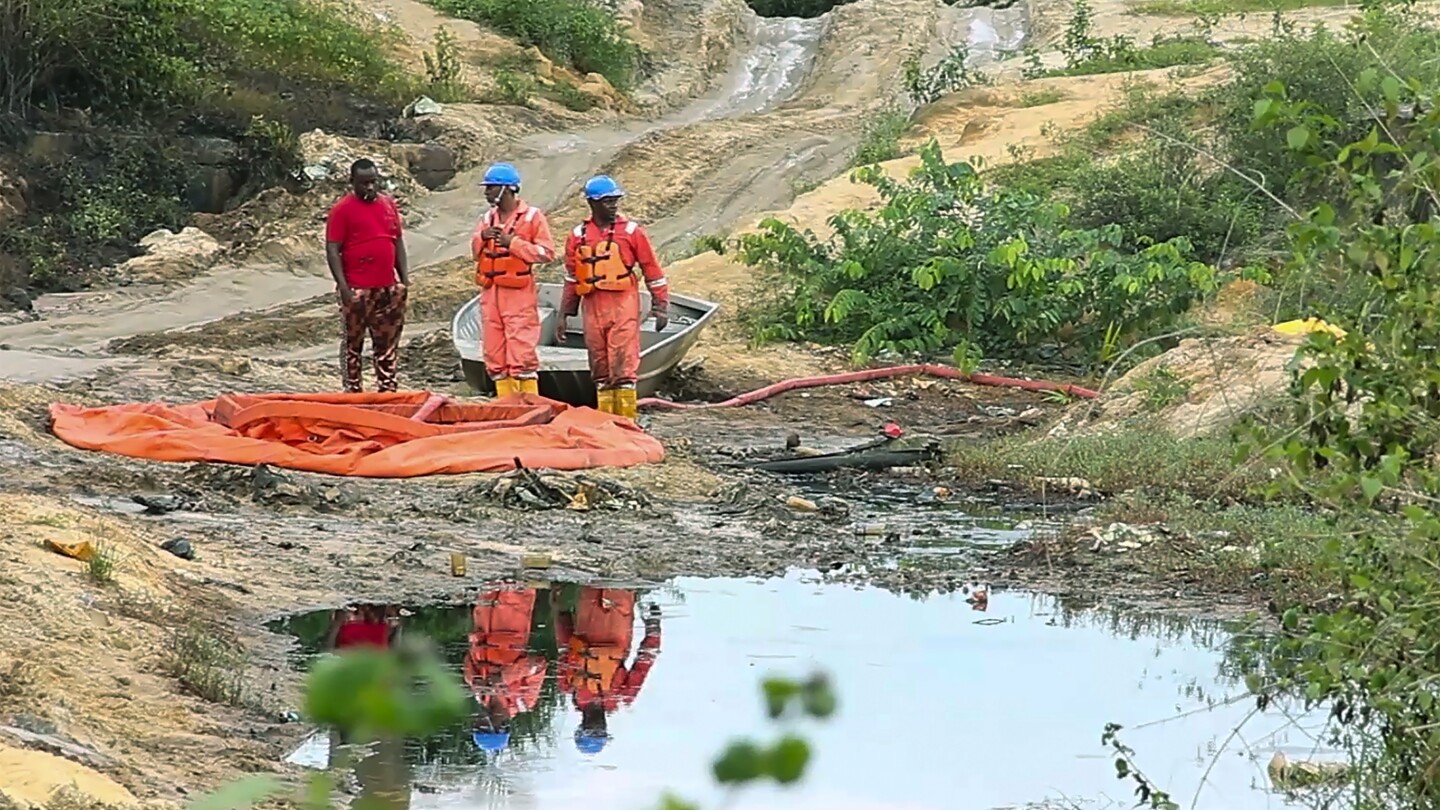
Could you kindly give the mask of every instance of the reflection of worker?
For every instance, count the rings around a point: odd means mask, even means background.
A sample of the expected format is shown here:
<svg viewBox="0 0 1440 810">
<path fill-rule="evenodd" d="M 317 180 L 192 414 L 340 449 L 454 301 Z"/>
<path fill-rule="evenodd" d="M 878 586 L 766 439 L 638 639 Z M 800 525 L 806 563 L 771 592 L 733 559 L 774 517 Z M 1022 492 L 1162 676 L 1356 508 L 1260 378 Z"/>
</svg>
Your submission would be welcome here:
<svg viewBox="0 0 1440 810">
<path fill-rule="evenodd" d="M 643 226 L 618 214 L 619 200 L 625 193 L 613 179 L 602 175 L 590 179 L 583 188 L 591 210 L 591 217 L 568 236 L 565 251 L 567 275 L 558 326 L 563 335 L 567 317 L 576 315 L 584 301 L 584 331 L 591 375 L 597 389 L 598 409 L 633 419 L 637 415 L 635 386 L 638 378 L 640 350 L 640 297 L 635 269 L 638 265 L 652 296 L 651 314 L 655 319 L 657 333 L 668 325 L 669 296 L 666 277 Z"/>
<path fill-rule="evenodd" d="M 398 613 L 395 609 L 374 605 L 361 605 L 333 612 L 330 627 L 327 634 L 326 648 L 335 651 L 366 646 L 384 648 L 391 647 L 398 636 L 400 627 Z"/>
<path fill-rule="evenodd" d="M 336 203 L 329 213 L 326 226 L 326 259 L 336 284 L 343 324 L 341 355 L 344 391 L 362 391 L 361 357 L 367 331 L 371 338 L 374 369 L 379 391 L 397 391 L 397 351 L 403 329 L 409 277 L 401 216 L 393 198 L 379 192 L 380 177 L 376 165 L 368 159 L 355 160 L 350 169 L 351 192 Z"/>
<path fill-rule="evenodd" d="M 411 767 L 404 755 L 404 740 L 399 738 L 381 738 L 367 751 L 354 751 L 342 760 L 344 765 L 354 764 L 354 773 L 360 786 L 360 793 L 354 805 L 369 810 L 409 810 L 411 797 Z M 361 605 L 334 611 L 327 637 L 327 648 L 334 651 L 362 648 L 388 648 L 394 645 L 400 633 L 399 610 L 392 606 Z M 327 768 L 335 768 L 343 763 L 338 749 L 351 743 L 339 729 L 332 729 L 329 734 L 329 752 Z M 362 757 L 357 762 L 352 758 L 357 752 Z"/>
<path fill-rule="evenodd" d="M 481 287 L 482 344 L 487 371 L 494 381 L 498 398 L 517 393 L 538 394 L 538 345 L 541 337 L 536 284 L 532 267 L 555 259 L 555 250 L 549 224 L 543 212 L 519 199 L 520 175 L 511 164 L 497 163 L 488 168 L 483 179 L 486 199 L 492 206 L 477 224 L 471 241 L 472 257 L 476 263 L 476 281 Z"/>
<path fill-rule="evenodd" d="M 509 745 L 511 723 L 516 714 L 535 708 L 549 663 L 543 655 L 527 653 L 536 593 L 533 589 L 503 589 L 481 593 L 473 611 L 474 631 L 470 636 L 470 646 L 464 665 L 464 678 L 474 693 L 479 709 L 473 726 L 473 739 L 478 748 L 488 751 L 500 751 Z"/>
<path fill-rule="evenodd" d="M 633 664 L 626 666 L 633 635 L 636 597 L 633 591 L 585 586 L 581 588 L 578 603 L 573 613 L 555 605 L 555 630 L 559 653 L 558 676 L 561 692 L 570 694 L 581 715 L 581 723 L 575 734 L 577 749 L 586 754 L 598 753 L 608 741 L 607 715 L 634 701 L 660 650 L 660 610 L 653 604 L 644 621 L 645 632 Z"/>
</svg>

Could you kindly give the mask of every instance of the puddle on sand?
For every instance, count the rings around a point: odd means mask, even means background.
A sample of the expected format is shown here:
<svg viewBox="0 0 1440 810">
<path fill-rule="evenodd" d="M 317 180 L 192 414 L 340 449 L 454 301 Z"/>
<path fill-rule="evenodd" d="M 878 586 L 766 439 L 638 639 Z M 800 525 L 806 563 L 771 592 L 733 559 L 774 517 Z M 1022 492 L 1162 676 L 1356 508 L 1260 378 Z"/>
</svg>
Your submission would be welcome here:
<svg viewBox="0 0 1440 810">
<path fill-rule="evenodd" d="M 793 789 L 749 788 L 737 804 L 749 808 L 1006 808 L 1062 797 L 1083 807 L 1130 806 L 1132 785 L 1119 782 L 1099 736 L 1107 722 L 1120 722 L 1144 772 L 1186 808 L 1238 810 L 1283 806 L 1283 800 L 1264 791 L 1264 766 L 1275 750 L 1308 757 L 1320 718 L 1248 717 L 1253 705 L 1223 672 L 1224 627 L 1175 619 L 1066 612 L 1050 597 L 995 591 L 982 614 L 957 595 L 915 600 L 876 589 L 817 584 L 796 573 L 776 580 L 682 579 L 652 591 L 607 591 L 566 584 L 520 592 L 534 595 L 534 613 L 509 612 L 525 649 L 489 657 L 515 663 L 504 671 L 518 689 L 488 688 L 483 668 L 466 667 L 474 607 L 419 608 L 399 618 L 403 631 L 431 636 L 491 706 L 490 717 L 505 717 L 503 706 L 522 706 L 509 723 L 509 744 L 497 753 L 482 753 L 473 732 L 493 722 L 477 718 L 423 741 L 374 755 L 361 789 L 400 797 L 390 806 L 416 808 L 524 807 L 653 807 L 666 789 L 713 807 L 724 799 L 708 771 L 712 758 L 736 735 L 770 739 L 777 731 L 762 719 L 758 681 L 769 672 L 802 677 L 819 668 L 831 674 L 841 700 L 830 722 L 802 726 L 815 751 L 806 781 Z M 576 676 L 556 627 L 599 639 L 607 629 L 628 654 L 610 680 L 605 712 L 592 711 L 586 727 L 607 729 L 604 744 L 583 733 L 575 693 L 593 685 Z M 330 610 L 276 622 L 271 629 L 299 636 L 303 655 L 324 647 Z M 322 768 L 330 755 L 328 738 L 317 734 L 291 760 Z M 598 621 L 592 606 L 603 595 L 615 604 L 635 603 L 632 621 Z M 645 630 L 641 618 L 652 601 L 663 609 L 658 634 Z M 659 640 L 653 663 L 642 639 Z M 490 613 L 490 627 L 500 630 L 505 616 Z M 482 735 L 478 742 L 497 749 L 499 738 Z M 380 783 L 409 779 L 410 791 Z"/>
</svg>

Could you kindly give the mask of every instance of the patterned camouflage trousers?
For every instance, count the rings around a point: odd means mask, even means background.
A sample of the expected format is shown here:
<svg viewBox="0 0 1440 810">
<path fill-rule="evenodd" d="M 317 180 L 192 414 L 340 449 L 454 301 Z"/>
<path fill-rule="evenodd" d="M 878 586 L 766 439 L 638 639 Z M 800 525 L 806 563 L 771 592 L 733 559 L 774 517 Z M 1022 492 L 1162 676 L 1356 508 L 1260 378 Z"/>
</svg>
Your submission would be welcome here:
<svg viewBox="0 0 1440 810">
<path fill-rule="evenodd" d="M 397 390 L 398 349 L 404 325 L 407 291 L 403 284 L 388 287 L 353 290 L 354 296 L 350 304 L 341 303 L 344 332 L 341 345 L 341 358 L 344 390 L 348 392 L 362 392 L 362 355 L 366 333 L 370 336 L 377 387 L 380 392 L 392 392 Z"/>
</svg>

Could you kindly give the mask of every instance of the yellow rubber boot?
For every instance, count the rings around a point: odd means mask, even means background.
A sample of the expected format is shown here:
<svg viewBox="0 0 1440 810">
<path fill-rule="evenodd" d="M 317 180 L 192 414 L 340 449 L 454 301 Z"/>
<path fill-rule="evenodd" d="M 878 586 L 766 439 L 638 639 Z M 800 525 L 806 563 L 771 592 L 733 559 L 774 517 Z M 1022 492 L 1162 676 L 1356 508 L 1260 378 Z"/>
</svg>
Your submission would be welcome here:
<svg viewBox="0 0 1440 810">
<path fill-rule="evenodd" d="M 506 397 L 518 392 L 518 387 L 515 381 L 509 378 L 499 378 L 494 380 L 495 387 L 496 391 L 495 396 L 497 399 Z"/>
<path fill-rule="evenodd" d="M 597 408 L 600 412 L 610 414 L 615 413 L 615 391 L 612 389 L 598 389 L 596 393 L 597 399 Z"/>
<path fill-rule="evenodd" d="M 538 395 L 538 378 L 521 378 L 517 380 L 518 384 L 518 392 L 524 394 L 531 394 Z"/>
<path fill-rule="evenodd" d="M 638 417 L 637 396 L 636 390 L 632 388 L 622 388 L 614 390 L 614 413 L 633 421 Z"/>
</svg>

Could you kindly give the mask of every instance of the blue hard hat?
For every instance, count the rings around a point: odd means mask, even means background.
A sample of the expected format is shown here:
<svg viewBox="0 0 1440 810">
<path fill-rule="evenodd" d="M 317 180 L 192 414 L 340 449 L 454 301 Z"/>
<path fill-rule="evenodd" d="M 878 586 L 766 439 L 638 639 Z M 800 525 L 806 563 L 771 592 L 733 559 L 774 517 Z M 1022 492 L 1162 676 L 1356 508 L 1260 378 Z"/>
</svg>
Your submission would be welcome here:
<svg viewBox="0 0 1440 810">
<path fill-rule="evenodd" d="M 593 735 L 577 733 L 575 737 L 576 748 L 583 754 L 590 755 L 598 754 L 605 746 L 609 739 L 608 735 L 603 734 Z"/>
<path fill-rule="evenodd" d="M 475 744 L 481 750 L 492 752 L 497 752 L 507 747 L 510 740 L 510 735 L 509 731 L 501 732 L 485 732 L 476 730 L 472 732 L 472 737 Z"/>
<path fill-rule="evenodd" d="M 614 179 L 607 175 L 598 175 L 587 181 L 584 187 L 584 195 L 587 199 L 594 200 L 615 197 L 624 197 L 625 193 Z"/>
<path fill-rule="evenodd" d="M 482 181 L 484 185 L 518 186 L 521 181 L 518 170 L 512 165 L 508 163 L 496 163 L 487 168 Z"/>
</svg>

